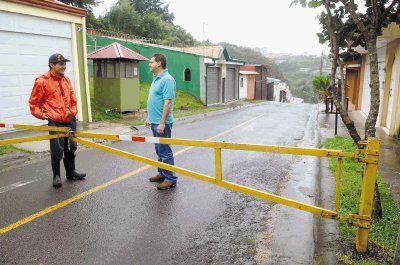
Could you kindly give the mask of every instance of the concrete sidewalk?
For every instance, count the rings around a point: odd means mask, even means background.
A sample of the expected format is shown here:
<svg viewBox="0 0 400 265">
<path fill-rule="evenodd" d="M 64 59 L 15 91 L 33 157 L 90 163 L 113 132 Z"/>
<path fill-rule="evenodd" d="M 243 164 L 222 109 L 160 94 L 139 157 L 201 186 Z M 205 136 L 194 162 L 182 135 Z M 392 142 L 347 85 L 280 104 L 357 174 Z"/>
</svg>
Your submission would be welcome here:
<svg viewBox="0 0 400 265">
<path fill-rule="evenodd" d="M 381 139 L 380 157 L 379 164 L 378 173 L 384 180 L 389 186 L 391 192 L 394 197 L 395 201 L 400 204 L 400 138 L 396 138 L 390 137 L 386 134 L 383 128 L 379 127 L 376 130 L 376 137 Z M 349 112 L 350 117 L 354 122 L 358 132 L 362 138 L 364 138 L 365 132 L 365 124 L 364 120 L 363 115 L 360 111 Z"/>
</svg>

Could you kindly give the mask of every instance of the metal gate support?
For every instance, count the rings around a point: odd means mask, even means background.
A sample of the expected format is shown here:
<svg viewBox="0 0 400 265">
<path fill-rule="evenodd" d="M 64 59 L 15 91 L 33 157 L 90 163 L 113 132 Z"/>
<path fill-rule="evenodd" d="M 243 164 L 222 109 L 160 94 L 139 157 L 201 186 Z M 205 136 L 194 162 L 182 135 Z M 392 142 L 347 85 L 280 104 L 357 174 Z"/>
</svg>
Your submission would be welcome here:
<svg viewBox="0 0 400 265">
<path fill-rule="evenodd" d="M 358 144 L 366 145 L 366 149 L 358 149 L 353 153 L 340 150 L 307 148 L 280 146 L 274 146 L 213 141 L 191 140 L 171 138 L 148 137 L 131 135 L 123 135 L 103 134 L 84 132 L 74 132 L 62 127 L 38 126 L 16 124 L 12 125 L 8 124 L 0 123 L 0 127 L 47 131 L 53 131 L 60 132 L 59 134 L 29 137 L 4 140 L 0 140 L 0 145 L 56 138 L 61 137 L 73 137 L 74 141 L 97 149 L 157 167 L 183 174 L 203 181 L 256 197 L 322 216 L 324 218 L 347 222 L 349 224 L 357 227 L 356 242 L 356 248 L 358 252 L 364 253 L 367 249 L 369 231 L 371 227 L 371 218 L 380 145 L 380 140 L 373 138 L 361 142 Z M 338 158 L 338 165 L 336 177 L 334 210 L 325 209 L 312 205 L 296 201 L 290 199 L 223 180 L 222 167 L 222 149 L 276 153 L 334 158 Z M 215 177 L 210 176 L 200 173 L 164 163 L 141 156 L 123 151 L 107 146 L 78 138 L 78 137 L 89 138 L 97 138 L 115 141 L 129 141 L 149 143 L 169 144 L 200 147 L 214 148 L 215 168 Z M 359 214 L 352 214 L 345 216 L 339 216 L 342 164 L 345 157 L 354 159 L 355 161 L 365 163 L 364 175 L 362 185 Z"/>
<path fill-rule="evenodd" d="M 360 201 L 360 206 L 359 215 L 365 217 L 359 220 L 367 226 L 365 227 L 358 227 L 356 235 L 356 248 L 358 252 L 363 253 L 367 251 L 368 238 L 370 227 L 372 211 L 373 210 L 374 196 L 376 178 L 376 174 L 378 166 L 378 161 L 380 146 L 380 140 L 376 139 L 369 139 L 366 144 L 366 151 L 365 158 L 376 160 L 376 163 L 366 163 L 362 184 L 361 196 Z"/>
</svg>

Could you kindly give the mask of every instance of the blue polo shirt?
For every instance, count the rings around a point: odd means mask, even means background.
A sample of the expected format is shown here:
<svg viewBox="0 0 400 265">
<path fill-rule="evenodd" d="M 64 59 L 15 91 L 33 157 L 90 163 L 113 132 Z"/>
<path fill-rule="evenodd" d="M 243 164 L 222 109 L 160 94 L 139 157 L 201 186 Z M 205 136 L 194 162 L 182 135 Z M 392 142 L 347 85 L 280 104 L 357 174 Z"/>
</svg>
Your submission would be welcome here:
<svg viewBox="0 0 400 265">
<path fill-rule="evenodd" d="M 175 99 L 176 89 L 176 83 L 173 77 L 168 73 L 168 69 L 166 69 L 159 74 L 159 75 L 154 77 L 150 89 L 147 104 L 148 118 L 148 122 L 152 124 L 159 124 L 161 119 L 164 105 L 164 100 L 171 99 L 172 103 L 169 114 L 167 118 L 166 123 L 173 123 L 173 108 Z"/>
</svg>

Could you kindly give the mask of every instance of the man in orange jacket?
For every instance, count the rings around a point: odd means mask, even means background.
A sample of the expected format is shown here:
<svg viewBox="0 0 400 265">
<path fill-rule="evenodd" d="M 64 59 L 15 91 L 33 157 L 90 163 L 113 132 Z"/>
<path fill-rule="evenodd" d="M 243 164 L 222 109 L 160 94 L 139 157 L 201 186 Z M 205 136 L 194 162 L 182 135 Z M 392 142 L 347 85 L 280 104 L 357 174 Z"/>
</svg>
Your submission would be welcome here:
<svg viewBox="0 0 400 265">
<path fill-rule="evenodd" d="M 66 67 L 66 62 L 71 61 L 64 58 L 65 57 L 58 53 L 50 56 L 49 61 L 49 71 L 36 78 L 29 101 L 30 109 L 32 115 L 39 119 L 47 120 L 49 126 L 68 127 L 75 131 L 76 130 L 77 100 L 69 78 L 64 75 Z M 69 138 L 57 138 L 55 139 L 50 139 L 51 162 L 53 174 L 53 187 L 58 188 L 62 186 L 60 174 L 60 162 L 63 157 L 63 160 L 66 172 L 66 178 L 69 180 L 80 180 L 85 178 L 86 174 L 77 173 L 75 169 L 75 152 L 77 149 L 77 144 Z M 48 132 L 51 134 L 55 134 L 59 132 Z"/>
</svg>

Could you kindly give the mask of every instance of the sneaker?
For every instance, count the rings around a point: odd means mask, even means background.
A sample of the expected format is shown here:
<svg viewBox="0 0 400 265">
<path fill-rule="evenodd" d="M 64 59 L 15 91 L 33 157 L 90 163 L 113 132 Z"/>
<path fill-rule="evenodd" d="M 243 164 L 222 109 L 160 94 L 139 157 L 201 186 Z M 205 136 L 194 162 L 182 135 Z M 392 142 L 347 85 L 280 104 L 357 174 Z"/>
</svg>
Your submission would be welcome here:
<svg viewBox="0 0 400 265">
<path fill-rule="evenodd" d="M 150 182 L 163 182 L 164 180 L 165 179 L 161 176 L 159 175 L 155 175 L 157 176 L 154 176 L 150 178 L 149 179 Z"/>
<path fill-rule="evenodd" d="M 159 190 L 167 190 L 172 188 L 176 186 L 176 183 L 173 183 L 168 181 L 164 181 L 158 185 L 157 188 Z"/>
</svg>

